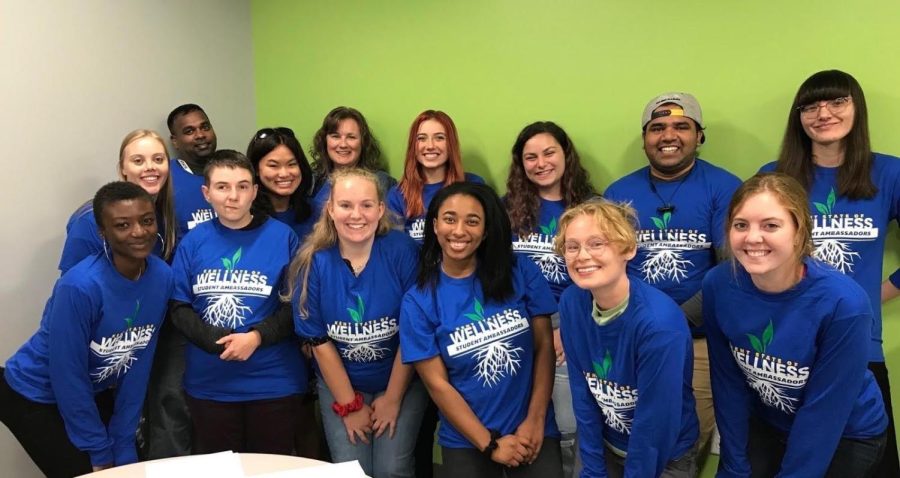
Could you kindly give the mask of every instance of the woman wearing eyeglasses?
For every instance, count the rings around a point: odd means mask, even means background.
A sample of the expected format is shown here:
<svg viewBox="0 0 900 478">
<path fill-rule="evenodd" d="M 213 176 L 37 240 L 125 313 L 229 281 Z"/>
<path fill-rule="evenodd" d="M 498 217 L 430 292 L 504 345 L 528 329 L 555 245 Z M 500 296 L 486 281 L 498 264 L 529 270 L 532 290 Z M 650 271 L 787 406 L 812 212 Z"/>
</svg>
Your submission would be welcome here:
<svg viewBox="0 0 900 478">
<path fill-rule="evenodd" d="M 882 283 L 883 258 L 889 222 L 900 218 L 900 159 L 871 151 L 866 102 L 861 86 L 850 74 L 835 70 L 827 70 L 813 74 L 800 86 L 791 107 L 778 161 L 764 166 L 762 170 L 783 172 L 798 180 L 808 193 L 813 224 L 814 256 L 854 279 L 866 292 L 871 304 L 875 319 L 869 351 L 869 369 L 873 371 L 882 393 L 890 423 L 886 450 L 878 476 L 900 476 L 900 472 L 890 396 L 890 389 L 882 343 L 881 304 L 900 294 L 900 269 Z"/>
<path fill-rule="evenodd" d="M 293 131 L 285 127 L 260 129 L 249 142 L 247 156 L 253 165 L 260 189 L 253 204 L 254 208 L 288 225 L 294 230 L 301 242 L 312 229 L 314 219 L 309 199 L 309 193 L 313 183 L 312 170 Z"/>
<path fill-rule="evenodd" d="M 560 218 L 555 250 L 565 258 L 569 275 L 576 286 L 565 290 L 560 299 L 560 329 L 568 366 L 572 398 L 577 424 L 583 477 L 622 476 L 693 478 L 697 474 L 696 447 L 699 432 L 692 387 L 693 341 L 684 316 L 678 305 L 664 293 L 641 281 L 628 278 L 625 265 L 636 253 L 636 213 L 632 208 L 603 200 L 592 200 L 569 209 Z"/>
</svg>

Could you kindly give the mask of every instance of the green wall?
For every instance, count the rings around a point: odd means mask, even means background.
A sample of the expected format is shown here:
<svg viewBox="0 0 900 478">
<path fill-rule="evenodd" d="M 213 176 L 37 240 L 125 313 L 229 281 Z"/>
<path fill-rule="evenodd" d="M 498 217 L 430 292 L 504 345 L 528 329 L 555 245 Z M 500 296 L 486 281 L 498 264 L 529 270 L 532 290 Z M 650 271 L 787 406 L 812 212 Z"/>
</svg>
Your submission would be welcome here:
<svg viewBox="0 0 900 478">
<path fill-rule="evenodd" d="M 900 155 L 900 136 L 895 131 L 900 113 L 900 34 L 897 30 L 900 1 L 793 0 L 788 2 L 579 0 L 385 1 L 346 0 L 333 2 L 253 0 L 252 9 L 253 44 L 258 125 L 291 125 L 307 148 L 324 115 L 335 105 L 350 105 L 362 110 L 382 144 L 394 176 L 400 173 L 409 124 L 422 109 L 442 109 L 452 116 L 459 129 L 466 168 L 482 175 L 503 191 L 511 146 L 519 130 L 530 121 L 549 119 L 558 122 L 571 134 L 599 189 L 645 163 L 640 137 L 640 116 L 646 101 L 665 90 L 694 92 L 703 107 L 708 137 L 700 155 L 746 178 L 776 155 L 791 100 L 799 84 L 814 71 L 835 67 L 852 73 L 864 87 L 869 105 L 873 146 L 879 151 Z M 885 308 L 885 333 L 889 367 L 894 371 L 895 404 L 900 400 L 900 303 Z M 894 225 L 886 268 L 897 267 L 900 247 Z"/>
</svg>

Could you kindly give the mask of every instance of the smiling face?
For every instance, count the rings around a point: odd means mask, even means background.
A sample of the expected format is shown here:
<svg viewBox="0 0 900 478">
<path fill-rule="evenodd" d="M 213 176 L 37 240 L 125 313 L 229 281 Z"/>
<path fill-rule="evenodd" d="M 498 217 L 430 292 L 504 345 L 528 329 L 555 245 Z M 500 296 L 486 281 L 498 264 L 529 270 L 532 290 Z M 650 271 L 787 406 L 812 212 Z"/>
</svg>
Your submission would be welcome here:
<svg viewBox="0 0 900 478">
<path fill-rule="evenodd" d="M 463 271 L 474 270 L 476 263 L 476 253 L 484 238 L 485 230 L 485 214 L 483 206 L 475 197 L 463 194 L 455 194 L 448 197 L 440 206 L 433 226 L 437 241 L 442 251 L 442 259 L 445 269 L 449 267 L 456 271 Z"/>
<path fill-rule="evenodd" d="M 764 191 L 747 197 L 737 209 L 729 226 L 729 242 L 733 255 L 750 275 L 755 285 L 762 290 L 770 292 L 779 292 L 787 289 L 796 283 L 802 270 L 798 230 L 794 218 L 781 202 L 770 192 Z"/>
<path fill-rule="evenodd" d="M 123 180 L 139 185 L 152 196 L 156 196 L 168 179 L 169 167 L 168 159 L 165 147 L 161 142 L 151 137 L 142 137 L 131 142 L 124 148 L 120 163 L 120 174 Z"/>
<path fill-rule="evenodd" d="M 300 165 L 289 148 L 283 144 L 277 146 L 270 152 L 261 158 L 257 165 L 260 182 L 272 193 L 279 196 L 289 196 L 294 193 L 299 186 L 302 179 Z"/>
<path fill-rule="evenodd" d="M 828 105 L 836 100 L 825 101 L 814 103 L 819 107 L 814 115 L 808 115 L 800 114 L 800 122 L 805 132 L 815 145 L 826 146 L 843 141 L 853 128 L 855 116 L 855 107 L 849 96 L 846 105 L 835 108 Z"/>
<path fill-rule="evenodd" d="M 421 167 L 427 182 L 431 183 L 443 181 L 445 175 L 448 158 L 447 139 L 447 132 L 443 125 L 435 119 L 427 119 L 419 125 L 416 137 L 416 158 Z"/>
<path fill-rule="evenodd" d="M 206 114 L 200 111 L 192 111 L 176 118 L 173 125 L 173 132 L 171 139 L 173 145 L 184 159 L 191 160 L 201 160 L 206 158 L 216 151 L 217 139 L 216 134 Z"/>
<path fill-rule="evenodd" d="M 101 213 L 99 229 L 102 236 L 106 241 L 114 257 L 123 258 L 131 260 L 143 260 L 152 253 L 157 237 L 157 229 L 156 216 L 153 204 L 145 199 L 140 198 L 117 201 L 107 204 Z"/>
<path fill-rule="evenodd" d="M 212 206 L 216 213 L 220 222 L 225 226 L 231 229 L 240 229 L 249 224 L 252 218 L 250 208 L 257 193 L 257 185 L 253 184 L 253 176 L 249 170 L 237 167 L 215 167 L 209 174 L 208 184 L 201 187 L 205 198 Z"/>
<path fill-rule="evenodd" d="M 627 295 L 629 285 L 626 274 L 626 263 L 635 256 L 636 250 L 621 252 L 619 244 L 609 242 L 599 227 L 596 218 L 587 214 L 581 214 L 569 222 L 564 231 L 563 251 L 569 276 L 578 287 L 591 291 L 595 299 L 601 307 L 610 308 L 617 305 L 618 296 Z"/>
<path fill-rule="evenodd" d="M 669 115 L 655 118 L 648 123 L 643 134 L 643 148 L 650 163 L 651 171 L 654 175 L 663 179 L 673 179 L 685 173 L 693 166 L 697 153 L 697 148 L 701 141 L 703 133 L 697 127 L 693 120 L 685 116 Z M 666 104 L 653 111 L 680 109 L 675 105 Z"/>
<path fill-rule="evenodd" d="M 347 245 L 372 244 L 381 219 L 385 211 L 385 204 L 379 200 L 377 185 L 371 180 L 365 177 L 350 175 L 336 179 L 327 208 L 328 212 L 335 226 L 338 238 L 341 243 Z"/>
<path fill-rule="evenodd" d="M 562 199 L 560 188 L 561 181 L 565 170 L 565 152 L 557 140 L 549 133 L 541 133 L 532 137 L 525 142 L 522 152 L 522 163 L 527 178 L 538 187 L 539 194 L 545 199 L 552 200 Z"/>
<path fill-rule="evenodd" d="M 353 118 L 347 118 L 340 121 L 337 126 L 336 130 L 328 134 L 326 138 L 326 143 L 328 156 L 337 168 L 355 166 L 359 160 L 361 152 L 362 142 L 360 130 L 358 123 Z"/>
</svg>

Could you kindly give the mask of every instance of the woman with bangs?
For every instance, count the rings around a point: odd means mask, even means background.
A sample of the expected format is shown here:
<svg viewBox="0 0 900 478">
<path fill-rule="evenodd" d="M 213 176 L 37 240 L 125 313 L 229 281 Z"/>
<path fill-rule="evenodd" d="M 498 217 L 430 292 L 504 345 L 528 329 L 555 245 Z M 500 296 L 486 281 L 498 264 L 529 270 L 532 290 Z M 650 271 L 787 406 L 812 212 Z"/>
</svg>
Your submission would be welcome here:
<svg viewBox="0 0 900 478">
<path fill-rule="evenodd" d="M 398 331 L 401 300 L 407 289 L 413 284 L 419 249 L 402 231 L 393 230 L 391 222 L 385 214 L 384 193 L 375 174 L 358 168 L 344 168 L 331 174 L 328 200 L 312 232 L 290 266 L 288 290 L 292 292 L 295 332 L 312 348 L 316 363 L 321 410 L 326 439 L 334 462 L 358 460 L 366 474 L 375 478 L 413 478 L 415 468 L 413 451 L 427 397 L 423 385 L 413 377 L 413 368 L 401 362 Z"/>
<path fill-rule="evenodd" d="M 560 218 L 555 250 L 565 258 L 569 275 L 577 287 L 569 287 L 560 297 L 560 330 L 569 372 L 572 399 L 577 423 L 583 477 L 623 476 L 693 478 L 697 475 L 696 446 L 699 432 L 692 387 L 693 359 L 692 338 L 680 307 L 667 295 L 642 281 L 628 278 L 625 265 L 636 253 L 636 212 L 630 207 L 598 199 L 568 209 Z"/>
<path fill-rule="evenodd" d="M 565 209 L 599 195 L 590 183 L 589 174 L 582 165 L 574 143 L 561 127 L 551 121 L 540 121 L 528 125 L 521 131 L 512 148 L 512 160 L 507 181 L 507 193 L 504 199 L 513 232 L 513 248 L 516 253 L 533 261 L 539 266 L 557 302 L 563 290 L 571 284 L 563 258 L 554 251 L 554 241 L 557 236 L 559 219 Z M 577 474 L 576 427 L 569 392 L 569 380 L 563 348 L 560 340 L 558 314 L 551 316 L 554 332 L 554 345 L 556 361 L 553 402 L 562 438 L 561 444 L 566 477 Z"/>
<path fill-rule="evenodd" d="M 900 219 L 900 158 L 871 151 L 866 100 L 861 86 L 852 75 L 836 70 L 826 70 L 814 74 L 805 80 L 796 93 L 791 106 L 778 160 L 763 167 L 761 171 L 778 171 L 793 177 L 803 186 L 809 197 L 809 210 L 813 218 L 814 256 L 854 279 L 865 291 L 872 307 L 875 320 L 868 356 L 869 366 L 878 381 L 889 419 L 888 442 L 883 462 L 876 476 L 889 477 L 900 476 L 900 469 L 892 410 L 889 379 L 884 356 L 882 334 L 882 304 L 900 294 L 900 270 L 893 272 L 887 280 L 882 281 L 883 260 L 889 223 Z"/>
<path fill-rule="evenodd" d="M 335 171 L 347 168 L 359 168 L 375 173 L 382 191 L 388 191 L 397 181 L 389 175 L 384 164 L 379 143 L 371 131 L 365 118 L 360 111 L 350 107 L 340 106 L 330 111 L 323 120 L 322 125 L 313 138 L 313 144 L 310 150 L 314 182 L 313 189 L 313 214 L 317 219 L 330 195 L 330 175 Z"/>
<path fill-rule="evenodd" d="M 162 138 L 154 130 L 138 129 L 127 134 L 121 143 L 117 170 L 121 180 L 137 184 L 149 193 L 154 200 L 159 234 L 154 251 L 156 255 L 167 261 L 171 259 L 175 244 L 176 227 L 171 182 L 169 178 L 169 164 L 167 151 Z M 92 204 L 89 200 L 73 213 L 66 226 L 66 237 L 58 267 L 62 275 L 83 259 L 103 250 L 103 242 L 99 232 Z"/>
<path fill-rule="evenodd" d="M 443 459 L 442 469 L 449 476 L 497 478 L 508 477 L 562 478 L 559 436 L 550 402 L 553 377 L 552 342 L 549 316 L 556 311 L 556 304 L 538 268 L 530 261 L 516 257 L 512 252 L 509 222 L 499 198 L 489 186 L 462 181 L 440 189 L 429 206 L 417 285 L 409 290 L 403 300 L 400 330 L 404 362 L 413 364 L 441 413 L 438 437 Z"/>
<path fill-rule="evenodd" d="M 403 176 L 398 185 L 391 188 L 388 194 L 388 207 L 404 221 L 404 228 L 409 235 L 420 244 L 423 242 L 425 213 L 433 197 L 441 188 L 457 182 L 466 181 L 484 184 L 483 177 L 463 171 L 460 146 L 456 126 L 450 117 L 442 111 L 426 110 L 417 116 L 410 128 Z"/>
<path fill-rule="evenodd" d="M 758 173 L 737 189 L 729 205 L 726 223 L 730 261 L 720 264 L 706 274 L 702 286 L 716 420 L 722 438 L 718 477 L 747 477 L 797 476 L 868 478 L 874 475 L 884 450 L 888 421 L 876 380 L 867 366 L 873 315 L 867 295 L 854 280 L 813 257 L 813 222 L 809 214 L 807 196 L 799 182 L 781 173 Z"/>
<path fill-rule="evenodd" d="M 261 128 L 251 140 L 248 146 L 247 155 L 254 167 L 261 194 L 258 193 L 253 205 L 254 209 L 286 224 L 292 228 L 302 242 L 312 229 L 315 219 L 309 197 L 313 182 L 312 170 L 293 131 L 287 127 Z"/>
</svg>

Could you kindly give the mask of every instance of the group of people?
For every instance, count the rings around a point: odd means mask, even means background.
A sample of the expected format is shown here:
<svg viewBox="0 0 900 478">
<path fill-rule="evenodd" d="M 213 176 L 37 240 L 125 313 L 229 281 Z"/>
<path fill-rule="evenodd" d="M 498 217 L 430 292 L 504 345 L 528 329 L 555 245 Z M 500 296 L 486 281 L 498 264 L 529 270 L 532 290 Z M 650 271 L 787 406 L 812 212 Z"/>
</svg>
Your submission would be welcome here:
<svg viewBox="0 0 900 478">
<path fill-rule="evenodd" d="M 640 122 L 647 165 L 599 190 L 592 183 L 571 139 L 559 125 L 546 121 L 526 125 L 514 142 L 504 198 L 463 166 L 458 129 L 446 112 L 426 110 L 413 120 L 399 183 L 386 172 L 377 141 L 360 111 L 345 107 L 332 109 L 315 135 L 308 159 L 291 128 L 262 128 L 251 139 L 246 153 L 217 149 L 215 130 L 203 109 L 190 103 L 174 109 L 166 120 L 178 158 L 169 159 L 163 139 L 151 130 L 135 130 L 123 140 L 118 160 L 120 180 L 104 186 L 70 218 L 55 285 L 37 331 L 6 363 L 0 383 L 0 417 L 47 476 L 71 476 L 145 459 L 221 451 L 290 454 L 340 461 L 357 460 L 372 477 L 431 477 L 434 433 L 448 474 L 475 477 L 696 477 L 717 427 L 721 437 L 720 477 L 823 476 L 900 476 L 881 332 L 881 303 L 900 294 L 900 271 L 881 282 L 887 225 L 900 216 L 900 159 L 871 151 L 864 91 L 850 74 L 830 69 L 810 76 L 795 95 L 778 159 L 746 181 L 697 156 L 706 135 L 700 104 L 690 93 L 664 93 L 647 103 Z"/>
</svg>

